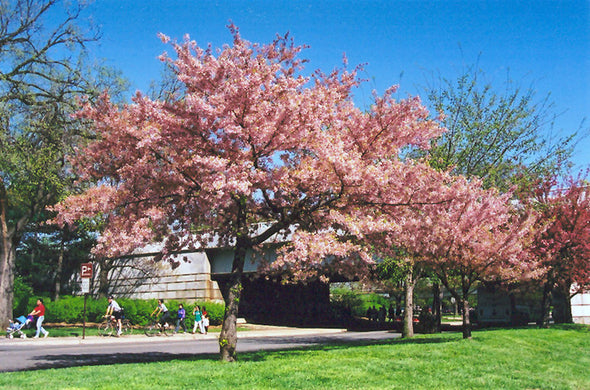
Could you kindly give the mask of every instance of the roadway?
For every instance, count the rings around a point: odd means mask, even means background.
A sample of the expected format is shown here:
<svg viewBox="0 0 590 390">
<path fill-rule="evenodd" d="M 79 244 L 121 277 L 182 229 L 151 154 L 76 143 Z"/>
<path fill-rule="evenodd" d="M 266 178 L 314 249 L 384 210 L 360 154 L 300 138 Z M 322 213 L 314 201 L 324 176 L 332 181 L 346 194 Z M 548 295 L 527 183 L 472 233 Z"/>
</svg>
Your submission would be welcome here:
<svg viewBox="0 0 590 390">
<path fill-rule="evenodd" d="M 134 335 L 117 338 L 113 337 L 76 337 L 28 339 L 0 339 L 0 372 L 35 370 L 80 366 L 163 361 L 178 359 L 192 359 L 196 357 L 217 359 L 219 350 L 218 333 L 203 335 L 179 334 L 173 336 L 147 337 L 143 335 Z M 359 332 L 349 332 L 342 329 L 313 329 L 269 327 L 255 330 L 238 332 L 238 353 L 266 350 L 278 350 L 302 348 L 328 344 L 371 343 L 401 337 L 399 333 L 387 331 Z"/>
</svg>

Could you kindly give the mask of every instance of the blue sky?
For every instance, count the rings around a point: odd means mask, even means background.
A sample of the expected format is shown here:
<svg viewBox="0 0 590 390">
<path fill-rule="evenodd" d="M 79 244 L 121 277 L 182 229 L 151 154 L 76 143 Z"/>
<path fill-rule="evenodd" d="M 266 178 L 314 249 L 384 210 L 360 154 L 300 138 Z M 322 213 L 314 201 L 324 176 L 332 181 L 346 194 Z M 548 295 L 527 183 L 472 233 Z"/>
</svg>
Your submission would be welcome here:
<svg viewBox="0 0 590 390">
<path fill-rule="evenodd" d="M 501 88 L 508 76 L 523 88 L 534 87 L 540 100 L 549 93 L 555 106 L 552 112 L 560 113 L 554 129 L 565 135 L 577 130 L 585 117 L 584 129 L 590 128 L 590 1 L 467 1 L 353 1 L 349 0 L 331 1 L 252 1 L 98 0 L 86 11 L 102 29 L 100 46 L 93 48 L 94 56 L 106 59 L 110 65 L 119 68 L 131 82 L 133 91 L 147 89 L 151 80 L 158 79 L 162 67 L 156 57 L 164 51 L 173 51 L 156 37 L 159 31 L 179 41 L 186 33 L 201 46 L 211 43 L 215 48 L 232 41 L 226 26 L 230 20 L 239 27 L 242 37 L 253 42 L 268 43 L 278 34 L 290 33 L 297 43 L 311 46 L 301 56 L 310 60 L 306 68 L 309 72 L 318 68 L 327 72 L 341 65 L 344 52 L 348 58 L 349 65 L 366 64 L 362 77 L 370 80 L 356 92 L 356 102 L 361 105 L 369 104 L 373 88 L 381 93 L 391 85 L 400 84 L 400 96 L 420 94 L 424 87 L 440 76 L 453 79 L 475 63 L 486 73 L 487 81 Z M 590 140 L 588 135 L 577 147 L 573 160 L 579 168 L 590 166 Z"/>
</svg>

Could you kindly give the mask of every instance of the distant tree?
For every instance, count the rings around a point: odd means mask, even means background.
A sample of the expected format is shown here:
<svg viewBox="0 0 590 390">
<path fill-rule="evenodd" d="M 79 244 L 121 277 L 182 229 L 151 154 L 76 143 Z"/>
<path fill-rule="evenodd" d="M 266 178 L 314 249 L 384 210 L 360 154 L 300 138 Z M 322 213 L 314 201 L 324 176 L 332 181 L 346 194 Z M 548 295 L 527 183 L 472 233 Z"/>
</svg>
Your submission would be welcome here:
<svg viewBox="0 0 590 390">
<path fill-rule="evenodd" d="M 73 173 L 66 165 L 64 157 L 66 151 L 76 143 L 84 129 L 82 123 L 73 120 L 70 115 L 76 111 L 76 96 L 82 94 L 91 95 L 101 88 L 101 82 L 109 77 L 104 67 L 94 70 L 89 69 L 84 54 L 85 45 L 98 38 L 91 26 L 84 32 L 85 24 L 81 19 L 82 6 L 77 3 L 67 4 L 57 0 L 30 1 L 26 0 L 0 1 L 0 322 L 3 326 L 12 316 L 13 286 L 16 251 L 25 232 L 30 231 L 45 219 L 45 207 L 54 203 L 66 192 L 69 179 Z"/>
<path fill-rule="evenodd" d="M 386 258 L 377 262 L 372 276 L 368 281 L 371 286 L 375 286 L 378 290 L 386 293 L 395 300 L 396 313 L 401 313 L 402 304 L 405 296 L 404 277 L 404 264 L 400 262 L 398 258 Z"/>
<path fill-rule="evenodd" d="M 378 273 L 380 278 L 385 280 L 391 285 L 401 286 L 404 299 L 404 318 L 402 330 L 402 338 L 410 338 L 414 336 L 413 318 L 414 308 L 414 289 L 417 283 L 424 274 L 424 267 L 422 263 L 403 251 L 403 249 L 398 249 L 395 251 L 396 257 L 388 257 L 382 260 L 377 266 Z"/>
<path fill-rule="evenodd" d="M 53 300 L 59 299 L 61 294 L 71 294 L 78 290 L 75 275 L 79 272 L 81 263 L 88 261 L 90 251 L 95 242 L 95 236 L 90 232 L 81 229 L 57 228 L 56 226 L 42 224 L 30 226 L 23 234 L 17 250 L 15 268 L 15 273 L 32 286 L 37 294 L 50 293 Z"/>
<path fill-rule="evenodd" d="M 469 177 L 476 176 L 482 179 L 485 187 L 495 187 L 505 192 L 520 180 L 526 179 L 530 181 L 546 176 L 548 172 L 554 172 L 567 167 L 567 162 L 573 150 L 576 134 L 560 137 L 554 133 L 553 125 L 556 114 L 552 113 L 553 105 L 549 100 L 549 96 L 536 100 L 534 89 L 524 90 L 516 86 L 515 82 L 509 79 L 502 85 L 493 85 L 486 82 L 484 72 L 473 66 L 455 80 L 441 78 L 429 88 L 425 88 L 428 104 L 432 110 L 443 114 L 442 125 L 449 130 L 434 141 L 431 149 L 427 152 L 431 157 L 432 165 L 440 169 L 453 169 L 454 173 Z"/>
<path fill-rule="evenodd" d="M 267 45 L 256 45 L 243 40 L 232 25 L 233 44 L 220 50 L 203 49 L 190 41 L 174 45 L 177 59 L 163 58 L 174 66 L 185 93 L 178 98 L 154 101 L 138 93 L 133 103 L 119 110 L 106 96 L 99 102 L 86 106 L 79 116 L 93 121 L 99 139 L 76 155 L 74 163 L 85 179 L 99 183 L 80 195 L 70 197 L 58 207 L 61 221 L 71 221 L 88 216 L 100 216 L 106 224 L 94 252 L 113 258 L 155 240 L 163 240 L 165 244 L 163 255 L 174 260 L 173 253 L 180 248 L 214 244 L 234 248 L 232 273 L 220 286 L 227 307 L 219 340 L 222 360 L 233 361 L 236 357 L 236 320 L 246 253 L 257 248 L 274 235 L 290 235 L 291 240 L 270 267 L 292 281 L 323 277 L 333 272 L 353 278 L 365 273 L 373 259 L 361 244 L 362 233 L 373 226 L 393 223 L 384 218 L 370 219 L 366 210 L 379 207 L 403 209 L 417 202 L 436 202 L 442 174 L 423 163 L 402 161 L 399 156 L 400 150 L 408 145 L 424 147 L 442 131 L 416 99 L 394 101 L 394 88 L 377 98 L 370 112 L 363 112 L 353 105 L 352 90 L 358 83 L 355 71 L 337 70 L 327 75 L 317 71 L 311 78 L 301 75 L 303 61 L 296 57 L 300 51 L 286 35 Z"/>
</svg>

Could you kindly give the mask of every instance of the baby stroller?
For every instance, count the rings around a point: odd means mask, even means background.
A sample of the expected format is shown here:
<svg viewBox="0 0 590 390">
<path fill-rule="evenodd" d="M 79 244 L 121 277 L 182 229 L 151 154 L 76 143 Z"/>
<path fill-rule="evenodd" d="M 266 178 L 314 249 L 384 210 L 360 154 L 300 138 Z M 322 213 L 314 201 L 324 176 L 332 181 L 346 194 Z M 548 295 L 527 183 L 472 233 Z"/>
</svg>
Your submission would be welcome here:
<svg viewBox="0 0 590 390">
<path fill-rule="evenodd" d="M 31 315 L 30 315 L 26 317 L 25 316 L 21 316 L 15 319 L 15 321 L 10 320 L 9 328 L 8 326 L 7 330 L 6 337 L 12 339 L 15 334 L 20 335 L 21 338 L 26 338 L 26 334 L 21 331 L 24 329 L 28 329 L 35 318 Z"/>
</svg>

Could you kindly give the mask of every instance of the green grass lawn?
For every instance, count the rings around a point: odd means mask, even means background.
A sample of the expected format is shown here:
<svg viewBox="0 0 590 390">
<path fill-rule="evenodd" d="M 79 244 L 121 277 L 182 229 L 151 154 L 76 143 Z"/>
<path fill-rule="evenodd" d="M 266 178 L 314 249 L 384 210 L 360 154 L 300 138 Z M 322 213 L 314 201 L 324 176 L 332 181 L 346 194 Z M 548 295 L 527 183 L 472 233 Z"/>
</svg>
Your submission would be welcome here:
<svg viewBox="0 0 590 390">
<path fill-rule="evenodd" d="M 316 348 L 239 354 L 239 362 L 231 364 L 221 362 L 211 356 L 157 363 L 83 367 L 0 374 L 0 388 L 17 389 L 26 388 L 63 389 L 151 389 L 155 388 L 260 389 L 293 388 L 332 389 L 553 389 L 590 389 L 590 332 L 588 327 L 544 329 L 507 329 L 476 331 L 471 340 L 463 340 L 458 333 L 419 335 L 409 340 L 395 340 L 366 345 L 329 345 Z"/>
</svg>

